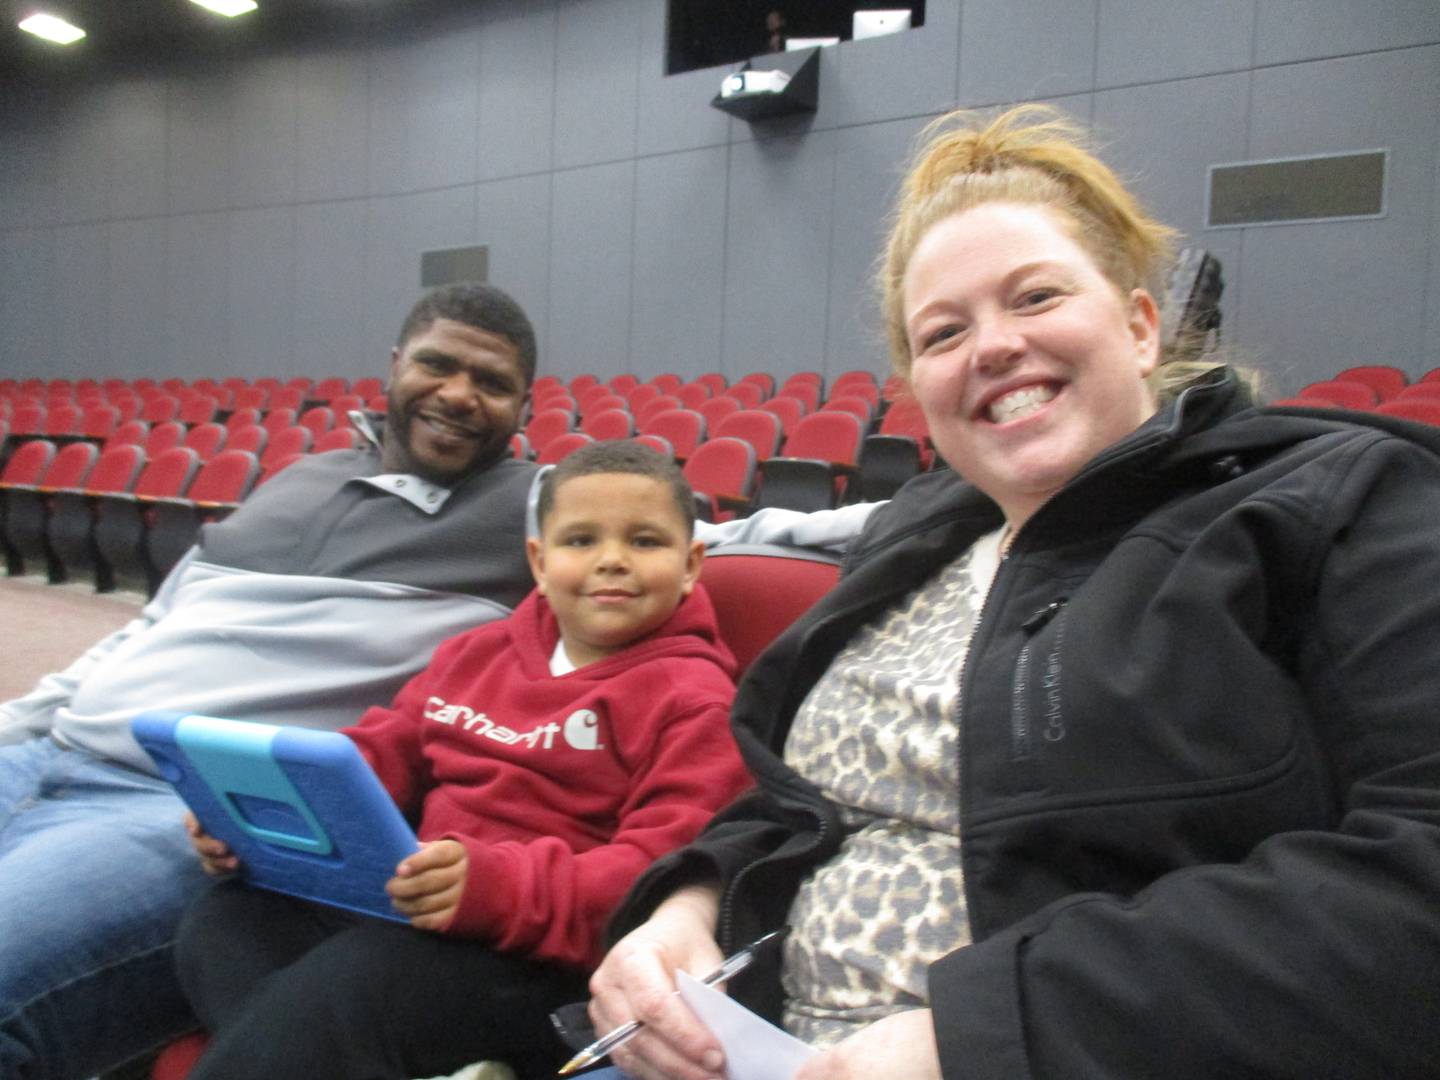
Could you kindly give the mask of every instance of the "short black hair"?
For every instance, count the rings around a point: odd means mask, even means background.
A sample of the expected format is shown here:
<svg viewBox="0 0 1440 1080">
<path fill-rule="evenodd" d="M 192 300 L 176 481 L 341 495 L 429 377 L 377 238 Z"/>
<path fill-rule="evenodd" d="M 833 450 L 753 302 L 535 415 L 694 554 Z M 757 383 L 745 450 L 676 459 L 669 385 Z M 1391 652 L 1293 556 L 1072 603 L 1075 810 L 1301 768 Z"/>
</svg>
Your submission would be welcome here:
<svg viewBox="0 0 1440 1080">
<path fill-rule="evenodd" d="M 553 509 L 557 490 L 565 481 L 584 476 L 602 474 L 629 474 L 651 478 L 668 487 L 676 507 L 685 523 L 688 536 L 693 536 L 695 505 L 693 491 L 676 462 L 645 445 L 631 440 L 607 440 L 587 444 L 562 458 L 542 479 L 537 505 L 537 525 L 543 530 L 544 522 Z"/>
<path fill-rule="evenodd" d="M 516 347 L 519 366 L 527 388 L 534 382 L 537 363 L 537 346 L 533 326 L 521 306 L 507 293 L 495 286 L 479 282 L 459 282 L 438 287 L 422 295 L 406 317 L 398 337 L 397 348 L 402 351 L 411 339 L 426 330 L 438 319 L 448 319 L 504 337 Z"/>
</svg>

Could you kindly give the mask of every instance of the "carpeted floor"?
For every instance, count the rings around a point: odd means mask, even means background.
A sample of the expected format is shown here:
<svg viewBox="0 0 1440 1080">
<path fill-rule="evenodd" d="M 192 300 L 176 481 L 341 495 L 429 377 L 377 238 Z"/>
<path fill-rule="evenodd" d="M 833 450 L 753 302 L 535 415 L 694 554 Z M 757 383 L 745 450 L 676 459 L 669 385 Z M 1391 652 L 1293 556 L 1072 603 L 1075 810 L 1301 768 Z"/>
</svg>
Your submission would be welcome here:
<svg viewBox="0 0 1440 1080">
<path fill-rule="evenodd" d="M 0 577 L 0 625 L 6 628 L 0 637 L 0 702 L 26 693 L 40 676 L 68 665 L 96 641 L 137 616 L 145 601 L 141 594 L 128 592 L 97 594 L 89 584 L 50 585 L 40 576 Z"/>
</svg>

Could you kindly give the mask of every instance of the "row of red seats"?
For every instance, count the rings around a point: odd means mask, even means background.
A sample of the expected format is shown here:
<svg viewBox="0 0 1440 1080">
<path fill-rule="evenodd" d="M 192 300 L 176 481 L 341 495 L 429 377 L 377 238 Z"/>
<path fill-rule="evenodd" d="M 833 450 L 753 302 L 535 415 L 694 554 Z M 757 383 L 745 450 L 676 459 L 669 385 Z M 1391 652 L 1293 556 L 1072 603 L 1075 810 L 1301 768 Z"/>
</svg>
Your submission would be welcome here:
<svg viewBox="0 0 1440 1080">
<path fill-rule="evenodd" d="M 154 394 L 145 398 L 121 398 L 114 402 L 93 401 L 83 406 L 67 403 L 46 405 L 29 398 L 13 404 L 0 398 L 0 419 L 7 423 L 12 434 L 58 437 L 76 435 L 103 439 L 120 426 L 137 420 L 149 424 L 174 421 L 189 427 L 217 421 L 229 422 L 236 416 L 247 417 L 252 423 L 277 412 L 298 413 L 302 419 L 311 413 L 331 416 L 342 416 L 347 412 L 369 407 L 384 411 L 384 396 L 368 402 L 356 395 L 340 395 L 326 404 L 304 408 L 297 397 L 294 405 L 275 403 L 266 406 L 242 405 L 224 409 L 216 398 L 197 393 L 183 399 L 164 394 Z"/>
<path fill-rule="evenodd" d="M 1308 384 L 1292 397 L 1277 400 L 1272 404 L 1305 407 L 1333 407 L 1375 412 L 1440 425 L 1440 368 L 1430 370 L 1413 383 L 1402 369 L 1387 365 L 1361 365 L 1344 369 L 1329 378 Z"/>
<path fill-rule="evenodd" d="M 331 404 L 337 397 L 352 395 L 367 401 L 383 395 L 383 381 L 372 376 L 354 380 L 334 376 L 316 380 L 301 376 L 283 382 L 276 378 L 264 377 L 251 380 L 238 376 L 221 380 L 202 378 L 188 382 L 177 377 L 158 381 L 148 378 L 126 379 L 52 379 L 0 380 L 0 401 L 25 399 L 45 405 L 67 403 L 84 405 L 97 401 L 115 402 L 126 398 L 162 395 L 183 399 L 197 395 L 208 396 L 217 400 L 222 409 L 242 407 L 266 408 L 276 404 L 298 409 L 308 402 Z"/>
</svg>

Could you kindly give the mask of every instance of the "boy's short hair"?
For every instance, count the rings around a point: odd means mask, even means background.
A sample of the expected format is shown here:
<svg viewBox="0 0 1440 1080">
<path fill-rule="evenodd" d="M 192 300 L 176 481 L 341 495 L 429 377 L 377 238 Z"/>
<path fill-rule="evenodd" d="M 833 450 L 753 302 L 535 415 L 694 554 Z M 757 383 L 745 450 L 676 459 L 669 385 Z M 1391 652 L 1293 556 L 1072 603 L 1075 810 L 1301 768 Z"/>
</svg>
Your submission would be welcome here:
<svg viewBox="0 0 1440 1080">
<path fill-rule="evenodd" d="M 556 491 L 564 482 L 578 477 L 601 474 L 627 474 L 649 477 L 668 487 L 676 508 L 685 523 L 687 536 L 693 535 L 695 508 L 692 488 L 675 462 L 645 445 L 629 440 L 608 440 L 588 444 L 567 455 L 543 476 L 537 503 L 537 523 L 542 532 L 546 519 L 554 507 Z"/>
</svg>

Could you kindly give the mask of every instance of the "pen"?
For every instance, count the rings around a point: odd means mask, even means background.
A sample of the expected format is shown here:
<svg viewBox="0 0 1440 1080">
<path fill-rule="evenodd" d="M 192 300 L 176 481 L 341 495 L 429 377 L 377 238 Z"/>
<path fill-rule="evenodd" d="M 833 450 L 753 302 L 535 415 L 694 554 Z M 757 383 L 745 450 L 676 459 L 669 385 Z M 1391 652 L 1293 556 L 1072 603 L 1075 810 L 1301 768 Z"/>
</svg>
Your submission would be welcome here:
<svg viewBox="0 0 1440 1080">
<path fill-rule="evenodd" d="M 559 1069 L 557 1076 L 567 1076 L 599 1060 L 637 1034 L 644 1025 L 640 1020 L 632 1020 L 607 1034 L 583 1049 Z M 699 980 L 704 985 L 709 986 L 726 981 L 746 968 L 752 963 L 759 949 L 777 940 L 787 932 L 788 927 L 770 932 L 725 959 L 720 966 Z"/>
</svg>

